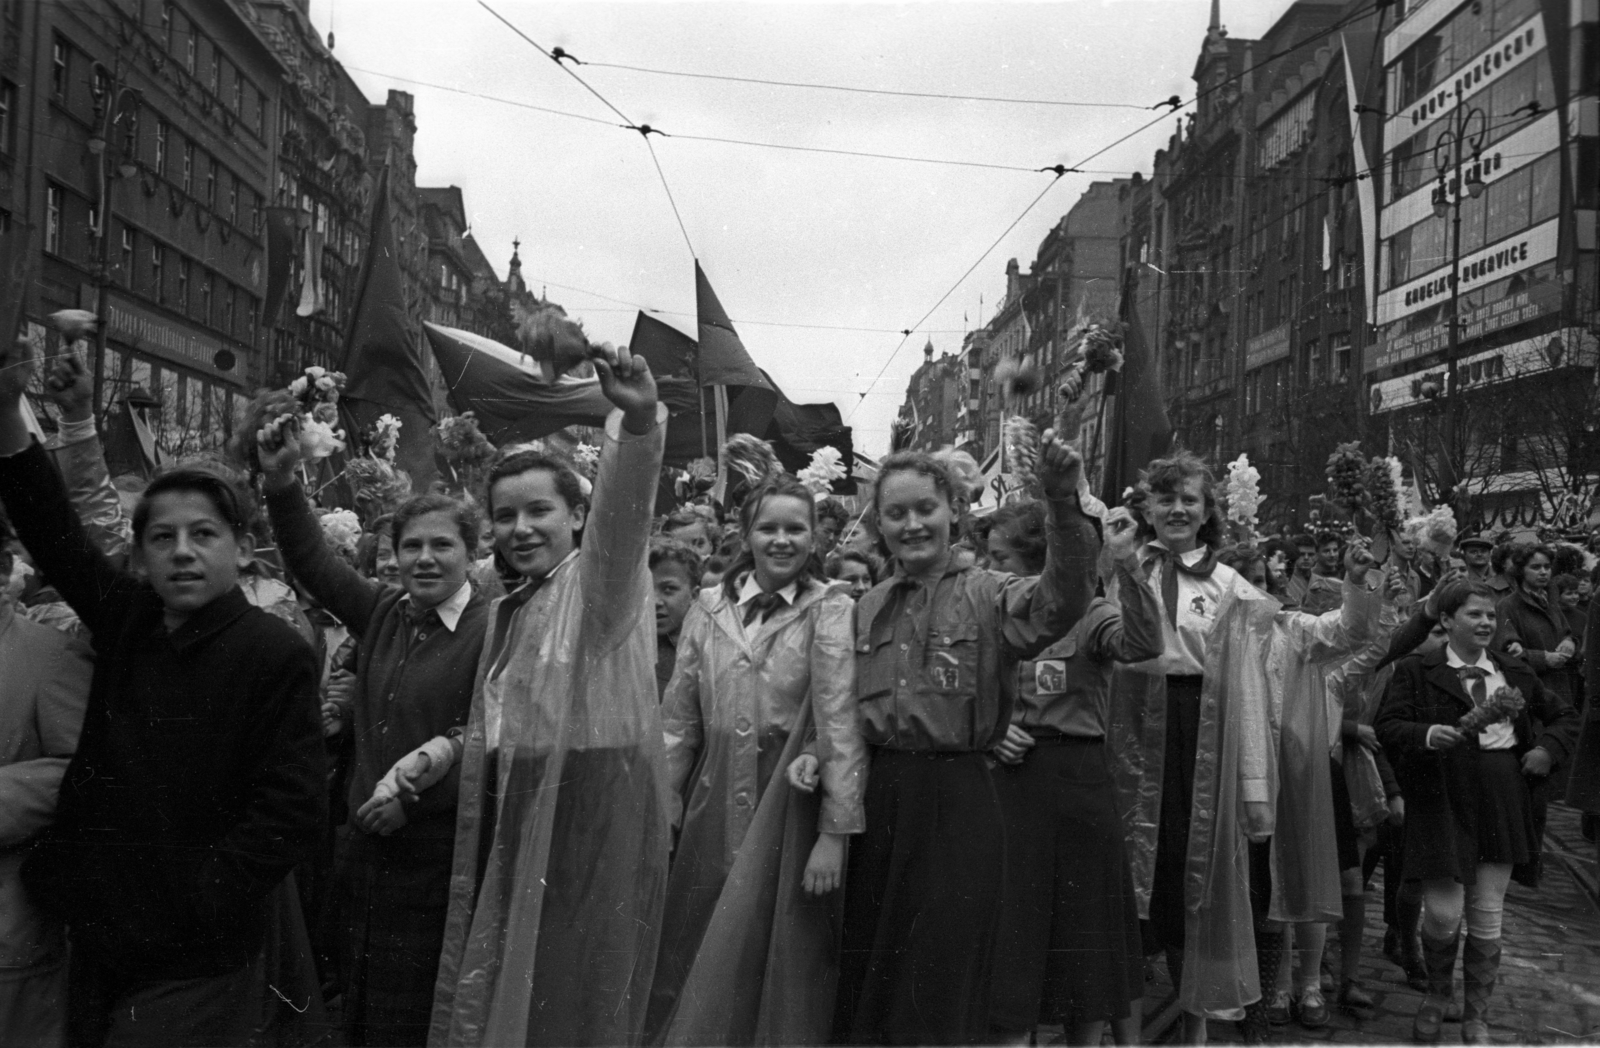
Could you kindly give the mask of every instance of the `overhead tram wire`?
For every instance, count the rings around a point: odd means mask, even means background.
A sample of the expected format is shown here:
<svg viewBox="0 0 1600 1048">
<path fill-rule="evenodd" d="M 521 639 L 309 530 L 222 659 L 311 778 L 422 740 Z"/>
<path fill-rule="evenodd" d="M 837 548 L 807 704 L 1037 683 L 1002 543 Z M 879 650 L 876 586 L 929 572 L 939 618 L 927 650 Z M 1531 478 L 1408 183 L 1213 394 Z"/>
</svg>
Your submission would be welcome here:
<svg viewBox="0 0 1600 1048">
<path fill-rule="evenodd" d="M 858 396 L 858 401 L 843 421 L 848 422 L 883 376 L 914 333 L 965 281 L 1000 244 L 1064 177 L 1065 172 L 1061 172 L 1047 185 L 1038 194 L 964 273 L 914 325 L 901 331 L 902 339 L 875 377 Z"/>
<path fill-rule="evenodd" d="M 1151 107 L 1130 103 L 1089 102 L 1053 99 L 1013 98 L 996 96 L 925 92 L 869 88 L 813 82 L 782 81 L 759 78 L 650 68 L 625 64 L 582 60 L 558 47 L 554 57 L 592 68 L 614 69 L 652 75 L 742 83 L 756 85 L 897 97 L 952 101 L 970 101 L 1000 104 L 1090 108 L 1115 108 L 1145 111 Z"/>
<path fill-rule="evenodd" d="M 1193 98 L 1175 105 L 1167 112 L 1078 161 L 1079 166 L 1095 159 L 1211 93 L 1255 70 L 1336 32 L 1376 11 L 1389 6 L 1395 0 L 1375 0 L 1339 22 L 1263 59 L 1248 66 L 1239 73 L 1197 93 Z M 1023 212 L 935 304 L 915 326 L 902 331 L 903 337 L 858 401 L 845 421 L 851 418 L 909 341 L 911 334 L 948 299 L 983 261 L 1062 177 L 1063 171 Z"/>
</svg>

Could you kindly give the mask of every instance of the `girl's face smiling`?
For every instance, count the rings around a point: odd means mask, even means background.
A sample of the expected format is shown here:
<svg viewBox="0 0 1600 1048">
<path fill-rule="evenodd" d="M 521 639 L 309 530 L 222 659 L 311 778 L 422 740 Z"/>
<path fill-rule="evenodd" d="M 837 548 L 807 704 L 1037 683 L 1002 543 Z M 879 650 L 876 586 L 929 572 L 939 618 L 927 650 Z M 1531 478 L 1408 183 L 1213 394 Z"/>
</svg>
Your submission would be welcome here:
<svg viewBox="0 0 1600 1048">
<path fill-rule="evenodd" d="M 508 563 L 526 578 L 545 578 L 575 548 L 578 534 L 587 518 L 585 508 L 571 506 L 558 490 L 554 473 L 547 469 L 536 469 L 500 479 L 489 493 L 496 547 Z"/>
<path fill-rule="evenodd" d="M 1153 493 L 1144 511 L 1146 519 L 1163 545 L 1175 553 L 1185 553 L 1196 549 L 1199 543 L 1198 532 L 1205 519 L 1206 503 L 1203 479 L 1199 477 L 1188 477 L 1183 479 L 1173 491 Z"/>
<path fill-rule="evenodd" d="M 908 470 L 899 470 L 881 479 L 877 499 L 879 530 L 891 554 L 898 560 L 906 574 L 913 576 L 925 575 L 940 568 L 948 560 L 951 530 L 955 515 L 951 502 L 928 475 Z"/>
<path fill-rule="evenodd" d="M 851 598 L 858 601 L 872 588 L 871 574 L 867 566 L 851 558 L 840 561 L 835 578 L 848 584 Z"/>
<path fill-rule="evenodd" d="M 766 593 L 781 589 L 800 576 L 811 553 L 813 541 L 811 519 L 813 508 L 794 495 L 771 495 L 763 499 L 752 522 L 747 539 L 755 565 L 757 582 Z"/>
</svg>

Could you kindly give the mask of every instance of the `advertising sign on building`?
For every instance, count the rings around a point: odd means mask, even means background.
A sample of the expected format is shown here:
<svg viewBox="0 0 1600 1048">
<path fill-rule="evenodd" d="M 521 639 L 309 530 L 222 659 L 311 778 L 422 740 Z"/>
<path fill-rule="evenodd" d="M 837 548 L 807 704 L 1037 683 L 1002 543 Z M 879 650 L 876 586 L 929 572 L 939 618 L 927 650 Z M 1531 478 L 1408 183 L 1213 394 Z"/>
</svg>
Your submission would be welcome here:
<svg viewBox="0 0 1600 1048">
<path fill-rule="evenodd" d="M 1462 343 L 1510 328 L 1559 312 L 1562 300 L 1562 288 L 1554 282 L 1539 283 L 1528 290 L 1486 304 L 1476 309 L 1463 311 L 1458 336 Z M 1413 331 L 1392 333 L 1380 339 L 1367 356 L 1364 370 L 1370 373 L 1442 352 L 1449 342 L 1449 325 L 1446 321 Z"/>
<path fill-rule="evenodd" d="M 108 296 L 104 322 L 108 339 L 137 352 L 190 369 L 202 375 L 243 389 L 247 384 L 245 361 L 242 357 L 244 346 L 222 338 L 184 321 L 165 316 L 112 291 Z M 80 302 L 93 303 L 96 297 L 94 288 L 85 287 Z"/>
<path fill-rule="evenodd" d="M 1246 371 L 1251 370 L 1257 367 L 1288 356 L 1290 343 L 1290 325 L 1286 323 L 1247 340 L 1246 346 Z"/>
<path fill-rule="evenodd" d="M 1466 292 L 1555 258 L 1557 254 L 1559 221 L 1556 217 L 1476 251 L 1464 254 L 1460 261 L 1460 290 Z M 1449 265 L 1444 265 L 1416 279 L 1389 289 L 1378 297 L 1377 322 L 1380 326 L 1390 324 L 1422 309 L 1450 299 L 1454 279 Z"/>
</svg>

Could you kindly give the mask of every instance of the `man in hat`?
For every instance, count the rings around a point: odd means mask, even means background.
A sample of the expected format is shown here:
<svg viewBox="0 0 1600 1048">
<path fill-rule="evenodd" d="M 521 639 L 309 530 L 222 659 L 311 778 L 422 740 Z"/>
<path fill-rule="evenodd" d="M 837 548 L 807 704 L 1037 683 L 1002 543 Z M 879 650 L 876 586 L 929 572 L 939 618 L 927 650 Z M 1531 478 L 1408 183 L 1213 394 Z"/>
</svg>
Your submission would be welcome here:
<svg viewBox="0 0 1600 1048">
<path fill-rule="evenodd" d="M 1490 554 L 1493 548 L 1493 542 L 1481 534 L 1469 534 L 1461 536 L 1456 545 L 1456 551 L 1465 565 L 1467 578 L 1476 581 L 1489 582 L 1495 573 L 1490 566 Z"/>
</svg>

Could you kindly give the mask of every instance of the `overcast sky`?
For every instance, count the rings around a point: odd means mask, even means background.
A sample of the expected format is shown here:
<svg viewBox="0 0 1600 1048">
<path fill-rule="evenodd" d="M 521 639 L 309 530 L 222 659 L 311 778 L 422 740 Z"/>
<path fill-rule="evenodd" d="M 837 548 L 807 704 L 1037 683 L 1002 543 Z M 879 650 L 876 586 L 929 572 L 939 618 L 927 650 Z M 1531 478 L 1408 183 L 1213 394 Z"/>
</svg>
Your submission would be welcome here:
<svg viewBox="0 0 1600 1048">
<path fill-rule="evenodd" d="M 1098 173 L 1065 176 L 903 345 L 899 330 L 917 323 L 1051 180 L 1049 174 L 915 163 L 650 137 L 694 248 L 692 255 L 643 141 L 592 95 L 473 0 L 311 0 L 314 23 L 336 31 L 336 53 L 375 103 L 393 86 L 416 96 L 418 183 L 461 186 L 474 236 L 503 276 L 517 236 L 525 275 L 603 339 L 627 341 L 637 303 L 662 311 L 664 320 L 695 333 L 692 259 L 697 256 L 753 356 L 796 402 L 835 401 L 855 430 L 856 447 L 875 456 L 886 451 L 889 426 L 929 336 L 938 352 L 959 349 L 963 331 L 988 319 L 1003 292 L 1005 260 L 1017 256 L 1025 271 L 1042 238 L 1091 181 L 1145 172 L 1176 124 L 1170 117 L 1085 165 Z M 1209 0 L 1071 0 L 1055 3 L 823 4 L 803 3 L 536 3 L 488 0 L 494 9 L 547 49 L 560 46 L 581 59 L 669 70 L 906 91 L 1147 106 L 1175 94 L 1193 97 L 1191 74 L 1209 17 Z M 679 134 L 1026 167 L 1076 163 L 1156 116 L 1148 110 L 890 97 L 701 80 L 585 66 L 579 73 L 633 122 Z M 1223 0 L 1223 21 L 1233 37 L 1257 38 L 1288 5 L 1287 0 Z M 529 105 L 592 117 L 612 126 L 539 111 Z"/>
</svg>

